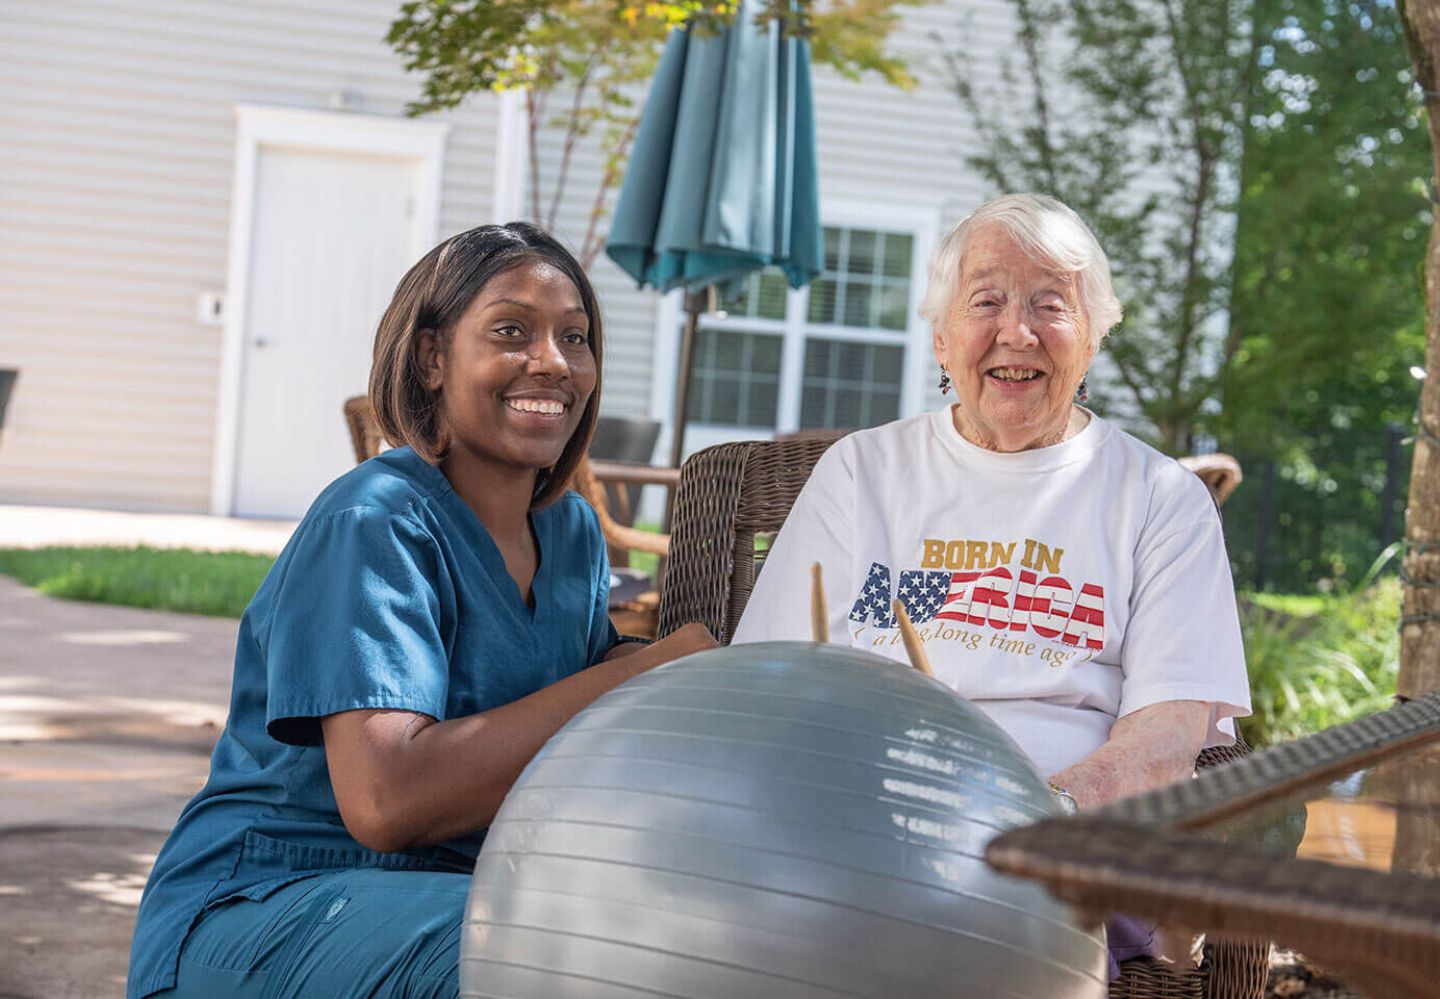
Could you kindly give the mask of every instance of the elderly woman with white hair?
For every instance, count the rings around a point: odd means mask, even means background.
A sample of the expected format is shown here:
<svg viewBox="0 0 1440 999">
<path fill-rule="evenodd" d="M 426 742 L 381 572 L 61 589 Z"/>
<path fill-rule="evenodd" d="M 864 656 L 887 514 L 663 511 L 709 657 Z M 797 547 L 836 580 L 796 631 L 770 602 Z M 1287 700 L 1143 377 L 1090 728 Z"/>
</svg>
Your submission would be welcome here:
<svg viewBox="0 0 1440 999">
<path fill-rule="evenodd" d="M 1086 374 L 1101 340 L 1122 317 L 1105 254 L 1078 214 L 1051 197 L 1021 193 L 983 204 L 946 234 L 933 255 L 923 313 L 931 323 L 942 392 L 954 388 L 957 401 L 943 409 L 843 437 L 820 460 L 770 551 L 733 641 L 810 638 L 810 566 L 822 563 L 831 640 L 904 659 L 891 597 L 901 600 L 938 678 L 970 699 L 1017 740 L 1067 809 L 1089 808 L 1188 776 L 1201 749 L 1234 741 L 1233 718 L 1249 714 L 1249 695 L 1236 606 L 1217 510 L 1204 485 L 1190 471 L 1084 408 Z"/>
</svg>

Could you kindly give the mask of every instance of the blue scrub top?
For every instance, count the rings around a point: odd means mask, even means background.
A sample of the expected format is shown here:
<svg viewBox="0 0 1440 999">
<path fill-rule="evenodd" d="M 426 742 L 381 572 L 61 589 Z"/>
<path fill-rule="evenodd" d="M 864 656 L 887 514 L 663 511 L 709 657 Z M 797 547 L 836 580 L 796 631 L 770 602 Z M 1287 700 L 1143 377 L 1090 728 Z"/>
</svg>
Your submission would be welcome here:
<svg viewBox="0 0 1440 999">
<path fill-rule="evenodd" d="M 393 854 L 368 850 L 348 835 L 335 802 L 321 738 L 320 718 L 351 709 L 382 708 L 417 711 L 442 720 L 478 713 L 515 701 L 599 661 L 617 640 L 607 614 L 609 566 L 596 514 L 573 492 L 530 516 L 541 559 L 532 584 L 534 608 L 527 606 L 487 531 L 441 473 L 405 446 L 369 460 L 334 482 L 318 497 L 264 581 L 239 624 L 229 720 L 213 752 L 209 782 L 185 808 L 157 859 L 140 906 L 133 942 L 127 994 L 134 999 L 171 987 L 185 936 L 204 909 L 236 896 L 261 898 L 311 873 L 359 866 L 470 873 L 484 837 L 483 830 L 438 846 Z"/>
</svg>

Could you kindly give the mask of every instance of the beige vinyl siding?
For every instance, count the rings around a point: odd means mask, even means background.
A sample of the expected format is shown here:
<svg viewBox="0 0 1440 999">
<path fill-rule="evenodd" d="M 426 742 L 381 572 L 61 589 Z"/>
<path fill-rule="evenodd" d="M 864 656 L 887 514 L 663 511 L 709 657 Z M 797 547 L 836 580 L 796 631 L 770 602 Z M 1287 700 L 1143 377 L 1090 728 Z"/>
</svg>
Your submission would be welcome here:
<svg viewBox="0 0 1440 999">
<path fill-rule="evenodd" d="M 393 0 L 300 0 L 238 4 L 224 0 L 18 0 L 7 5 L 0 45 L 0 366 L 22 370 L 0 438 L 0 502 L 51 503 L 151 510 L 202 511 L 209 508 L 223 327 L 195 320 L 199 295 L 225 291 L 237 103 L 325 110 L 342 98 L 360 113 L 398 116 L 420 89 L 382 40 L 399 4 Z M 440 235 L 491 220 L 496 102 L 484 95 L 452 115 L 444 165 Z"/>
<path fill-rule="evenodd" d="M 201 512 L 210 501 L 222 328 L 195 320 L 198 296 L 225 290 L 237 103 L 324 109 L 343 99 L 361 113 L 397 116 L 420 89 L 382 40 L 400 0 L 11 0 L 0 36 L 0 366 L 22 370 L 0 440 L 0 501 Z M 940 63 L 941 46 L 964 46 L 974 52 L 981 85 L 999 78 L 999 54 L 1015 47 L 1007 0 L 941 0 L 906 12 L 894 48 L 908 56 L 921 85 L 908 94 L 870 77 L 855 83 L 822 68 L 814 77 L 823 212 L 847 205 L 902 206 L 945 226 L 991 193 L 965 162 L 969 125 Z M 604 412 L 648 417 L 659 338 L 676 334 L 659 328 L 660 296 L 635 284 L 602 254 L 592 268 L 608 333 Z M 491 220 L 498 104 L 483 94 L 452 115 L 443 168 L 440 237 Z M 559 220 L 560 235 L 578 249 L 603 167 L 594 139 L 577 147 Z M 564 136 L 550 127 L 541 133 L 542 210 L 547 209 Z"/>
</svg>

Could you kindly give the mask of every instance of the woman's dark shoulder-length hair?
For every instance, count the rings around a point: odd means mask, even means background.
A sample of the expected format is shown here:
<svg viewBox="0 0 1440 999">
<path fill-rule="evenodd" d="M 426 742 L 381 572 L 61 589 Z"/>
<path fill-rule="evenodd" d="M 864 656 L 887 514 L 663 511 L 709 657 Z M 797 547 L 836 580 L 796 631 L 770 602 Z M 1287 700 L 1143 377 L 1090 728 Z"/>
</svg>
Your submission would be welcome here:
<svg viewBox="0 0 1440 999">
<path fill-rule="evenodd" d="M 554 466 L 539 473 L 531 508 L 543 507 L 562 495 L 589 446 L 599 414 L 603 345 L 602 321 L 595 292 L 579 262 L 558 240 L 530 223 L 480 226 L 446 239 L 420 259 L 401 280 L 377 328 L 368 396 L 381 434 L 393 444 L 408 444 L 427 462 L 438 465 L 449 449 L 448 433 L 441 420 L 437 395 L 428 390 L 418 351 L 421 335 L 433 331 L 438 351 L 447 352 L 456 323 L 486 283 L 500 273 L 526 261 L 542 261 L 558 268 L 571 279 L 580 295 L 589 323 L 589 346 L 595 360 L 597 380 L 579 425 Z"/>
</svg>

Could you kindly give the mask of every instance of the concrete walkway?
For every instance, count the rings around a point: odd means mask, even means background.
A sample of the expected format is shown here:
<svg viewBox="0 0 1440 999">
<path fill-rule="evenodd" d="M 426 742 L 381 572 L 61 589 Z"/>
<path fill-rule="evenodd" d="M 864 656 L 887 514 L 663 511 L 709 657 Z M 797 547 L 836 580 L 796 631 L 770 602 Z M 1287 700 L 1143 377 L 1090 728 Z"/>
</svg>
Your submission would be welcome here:
<svg viewBox="0 0 1440 999">
<path fill-rule="evenodd" d="M 296 527 L 295 521 L 245 519 L 199 515 L 139 513 L 75 508 L 8 505 L 0 504 L 0 547 L 40 547 L 53 545 L 181 547 L 217 551 L 241 551 L 278 554 Z"/>
<path fill-rule="evenodd" d="M 135 910 L 153 858 L 182 806 L 205 780 L 209 754 L 226 716 L 237 621 L 54 600 L 0 576 L 0 998 L 122 997 Z M 31 543 L 174 543 L 202 547 L 227 545 L 220 537 L 254 540 L 264 551 L 284 543 L 276 524 L 256 533 L 193 533 L 189 521 L 213 518 L 154 518 L 128 514 L 88 526 L 67 511 L 31 518 Z M 0 507 L 0 545 L 16 545 L 14 510 L 26 508 Z"/>
</svg>

